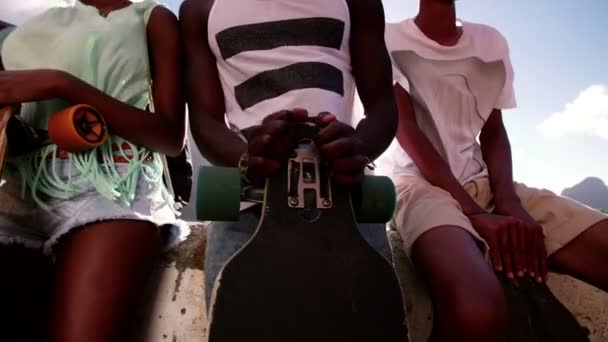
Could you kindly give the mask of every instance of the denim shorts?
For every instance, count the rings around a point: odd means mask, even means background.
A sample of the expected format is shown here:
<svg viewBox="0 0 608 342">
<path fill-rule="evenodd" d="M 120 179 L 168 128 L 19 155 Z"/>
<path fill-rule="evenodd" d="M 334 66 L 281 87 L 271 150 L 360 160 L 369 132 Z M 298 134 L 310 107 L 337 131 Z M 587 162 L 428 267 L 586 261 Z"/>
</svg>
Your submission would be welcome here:
<svg viewBox="0 0 608 342">
<path fill-rule="evenodd" d="M 49 208 L 43 208 L 34 202 L 28 191 L 24 198 L 21 193 L 21 177 L 18 173 L 5 172 L 2 176 L 4 184 L 0 188 L 0 244 L 17 244 L 36 249 L 43 249 L 46 254 L 52 254 L 52 249 L 60 238 L 74 229 L 92 223 L 110 220 L 131 220 L 148 221 L 159 226 L 178 227 L 180 232 L 171 234 L 180 235 L 187 234 L 188 226 L 183 222 L 177 219 L 171 203 L 166 200 L 161 189 L 142 177 L 138 181 L 135 198 L 129 206 L 117 203 L 99 194 L 92 186 L 83 190 L 69 199 L 51 199 L 45 202 Z M 119 170 L 124 167 L 117 165 Z"/>
</svg>

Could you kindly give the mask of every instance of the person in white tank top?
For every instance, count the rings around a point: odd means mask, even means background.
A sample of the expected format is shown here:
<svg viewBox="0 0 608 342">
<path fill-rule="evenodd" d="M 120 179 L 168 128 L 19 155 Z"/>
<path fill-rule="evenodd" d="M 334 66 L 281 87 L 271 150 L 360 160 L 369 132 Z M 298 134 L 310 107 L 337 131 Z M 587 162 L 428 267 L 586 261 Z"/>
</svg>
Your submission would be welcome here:
<svg viewBox="0 0 608 342">
<path fill-rule="evenodd" d="M 390 225 L 403 236 L 405 250 L 429 287 L 434 313 L 433 341 L 504 341 L 506 337 L 507 307 L 502 289 L 495 272 L 512 279 L 530 277 L 539 282 L 546 281 L 547 267 L 576 277 L 606 291 L 608 287 L 608 273 L 604 270 L 608 257 L 608 216 L 578 203 L 544 190 L 535 189 L 513 182 L 510 144 L 502 118 L 502 110 L 516 107 L 513 84 L 513 74 L 507 41 L 497 30 L 485 25 L 456 21 L 455 0 L 420 0 L 420 13 L 414 18 L 386 26 L 386 41 L 393 63 L 396 99 L 399 110 L 399 122 L 392 170 L 398 194 L 398 209 Z M 418 312 L 428 318 L 428 299 L 418 293 L 405 301 L 413 304 L 407 320 L 417 321 Z M 489 257 L 491 267 L 483 258 Z"/>
<path fill-rule="evenodd" d="M 318 115 L 322 128 L 316 139 L 322 156 L 331 162 L 334 179 L 345 186 L 355 185 L 362 179 L 364 168 L 388 147 L 394 136 L 397 124 L 397 113 L 391 88 L 390 60 L 384 41 L 384 16 L 381 0 L 187 0 L 181 5 L 180 16 L 188 67 L 188 99 L 192 133 L 202 154 L 213 164 L 234 167 L 241 166 L 245 177 L 256 183 L 279 171 L 295 144 L 288 124 Z M 260 205 L 243 210 L 238 223 L 214 222 L 207 231 L 206 290 L 208 300 L 217 273 L 227 259 L 251 237 L 259 219 Z M 370 243 L 390 257 L 384 226 L 368 225 L 359 227 Z M 354 129 L 351 125 L 355 83 L 364 106 L 366 117 Z"/>
</svg>

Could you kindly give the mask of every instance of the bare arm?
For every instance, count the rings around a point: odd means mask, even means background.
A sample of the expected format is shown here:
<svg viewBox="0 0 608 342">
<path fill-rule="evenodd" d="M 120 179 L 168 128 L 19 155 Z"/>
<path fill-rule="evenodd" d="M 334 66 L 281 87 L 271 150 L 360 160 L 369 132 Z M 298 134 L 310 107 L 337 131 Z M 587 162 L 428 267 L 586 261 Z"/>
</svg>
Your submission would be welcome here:
<svg viewBox="0 0 608 342">
<path fill-rule="evenodd" d="M 484 161 L 487 163 L 491 183 L 495 198 L 497 209 L 500 213 L 501 208 L 515 205 L 519 205 L 520 201 L 515 192 L 513 184 L 511 147 L 505 127 L 502 118 L 502 114 L 501 110 L 495 109 L 491 114 L 481 131 L 480 138 Z"/>
<path fill-rule="evenodd" d="M 101 112 L 108 124 L 116 134 L 134 143 L 171 156 L 179 155 L 185 142 L 185 123 L 184 102 L 181 95 L 181 74 L 180 64 L 182 56 L 177 19 L 167 8 L 159 7 L 153 10 L 147 29 L 147 35 L 153 83 L 153 91 L 156 113 L 152 114 L 144 110 L 139 109 L 117 100 L 86 83 L 74 77 L 68 77 L 61 88 L 60 96 L 72 103 L 87 103 L 94 107 Z"/>
<path fill-rule="evenodd" d="M 353 72 L 358 90 L 365 112 L 365 117 L 356 128 L 355 135 L 364 143 L 363 152 L 369 159 L 373 160 L 382 154 L 390 144 L 395 135 L 397 127 L 398 116 L 395 101 L 391 87 L 392 82 L 391 63 L 384 40 L 384 31 L 385 25 L 383 8 L 380 0 L 348 0 L 351 18 L 351 56 Z"/>
<path fill-rule="evenodd" d="M 547 274 L 546 255 L 544 240 L 543 229 L 523 207 L 515 191 L 512 173 L 512 157 L 510 143 L 502 118 L 502 110 L 494 109 L 481 131 L 480 140 L 484 160 L 487 165 L 492 188 L 495 197 L 496 213 L 502 215 L 516 217 L 524 223 L 510 229 L 516 234 L 511 234 L 510 242 L 512 246 L 515 263 L 515 268 L 521 275 L 523 269 L 527 269 L 529 274 L 539 282 L 543 281 Z"/>
<path fill-rule="evenodd" d="M 428 139 L 421 130 L 417 124 L 415 115 L 409 95 L 398 83 L 394 88 L 395 95 L 399 112 L 399 123 L 397 133 L 397 140 L 401 146 L 413 160 L 425 178 L 433 185 L 443 189 L 451 194 L 458 202 L 462 208 L 465 214 L 471 214 L 484 212 L 468 194 L 452 173 L 448 165 L 442 158 Z"/>
<path fill-rule="evenodd" d="M 185 49 L 187 72 L 187 94 L 192 134 L 200 151 L 211 163 L 226 166 L 237 166 L 240 157 L 247 149 L 247 144 L 234 132 L 228 128 L 225 122 L 225 105 L 223 92 L 217 69 L 215 57 L 208 44 L 207 35 L 207 24 L 209 11 L 214 0 L 185 0 L 180 9 L 180 21 L 182 37 Z"/>
</svg>

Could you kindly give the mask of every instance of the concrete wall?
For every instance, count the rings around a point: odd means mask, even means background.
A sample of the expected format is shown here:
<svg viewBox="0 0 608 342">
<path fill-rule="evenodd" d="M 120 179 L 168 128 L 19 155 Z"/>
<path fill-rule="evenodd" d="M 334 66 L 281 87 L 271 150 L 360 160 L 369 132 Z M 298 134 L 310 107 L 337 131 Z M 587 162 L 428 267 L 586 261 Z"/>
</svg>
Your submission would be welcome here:
<svg viewBox="0 0 608 342">
<path fill-rule="evenodd" d="M 201 341 L 204 335 L 206 320 L 204 305 L 204 254 L 205 248 L 204 225 L 194 226 L 190 237 L 175 250 L 165 256 L 147 290 L 145 303 L 141 307 L 133 332 L 132 342 L 180 342 Z M 549 283 L 554 292 L 559 298 L 577 317 L 583 326 L 589 330 L 592 342 L 608 342 L 608 295 L 598 290 L 569 277 L 551 274 Z M 415 311 L 417 317 L 409 317 L 415 321 L 410 327 L 412 337 L 411 342 L 422 342 L 425 338 L 421 338 L 430 327 L 429 313 L 418 312 L 408 304 L 407 310 L 410 315 Z M 405 257 L 399 243 L 399 239 L 394 232 L 389 232 L 400 277 L 407 279 L 410 275 L 404 267 Z M 423 291 L 422 286 L 416 287 L 416 283 L 408 283 L 409 291 Z"/>
<path fill-rule="evenodd" d="M 145 299 L 141 306 L 134 326 L 131 341 L 136 342 L 179 342 L 202 341 L 206 324 L 206 313 L 204 299 L 204 256 L 205 250 L 204 225 L 196 225 L 191 227 L 191 233 L 187 240 L 183 242 L 175 249 L 164 256 L 150 282 L 145 294 Z"/>
</svg>

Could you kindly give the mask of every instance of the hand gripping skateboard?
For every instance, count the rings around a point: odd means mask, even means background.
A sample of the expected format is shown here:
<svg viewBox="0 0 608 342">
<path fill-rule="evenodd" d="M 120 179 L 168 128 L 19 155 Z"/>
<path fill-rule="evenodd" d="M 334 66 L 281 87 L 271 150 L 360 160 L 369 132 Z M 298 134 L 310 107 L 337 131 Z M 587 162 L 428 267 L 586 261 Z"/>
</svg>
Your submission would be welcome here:
<svg viewBox="0 0 608 342">
<path fill-rule="evenodd" d="M 331 181 L 326 164 L 319 158 L 310 139 L 318 131 L 314 125 L 299 125 L 300 143 L 289 159 L 285 171 L 275 177 L 267 179 L 264 189 L 242 188 L 239 170 L 234 168 L 204 167 L 199 171 L 197 213 L 201 220 L 229 221 L 238 219 L 240 202 L 243 197 L 251 199 L 261 194 L 262 211 L 258 227 L 253 237 L 225 265 L 218 276 L 212 295 L 207 341 L 215 342 L 260 341 L 269 342 L 301 341 L 312 342 L 350 342 L 365 341 L 402 342 L 408 340 L 401 294 L 397 278 L 391 264 L 370 246 L 359 234 L 357 223 L 386 223 L 392 215 L 395 207 L 395 191 L 392 182 L 386 177 L 366 176 L 360 188 L 352 192 L 334 185 Z"/>
</svg>

